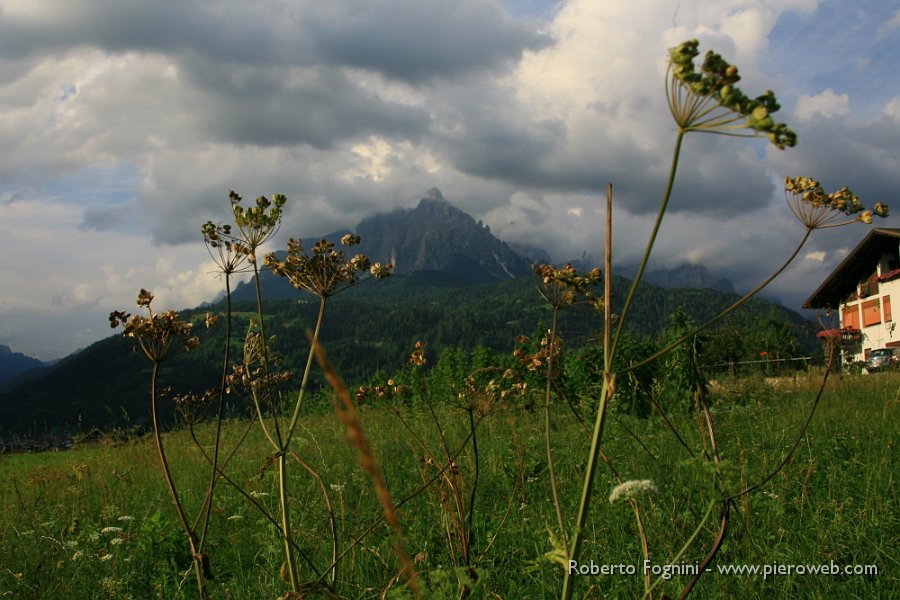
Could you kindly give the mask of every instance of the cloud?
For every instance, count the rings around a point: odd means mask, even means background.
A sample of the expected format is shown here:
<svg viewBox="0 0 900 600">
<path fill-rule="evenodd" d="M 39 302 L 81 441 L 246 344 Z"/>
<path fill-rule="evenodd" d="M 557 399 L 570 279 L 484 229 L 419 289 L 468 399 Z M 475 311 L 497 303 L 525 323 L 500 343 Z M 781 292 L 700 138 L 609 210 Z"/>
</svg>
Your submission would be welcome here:
<svg viewBox="0 0 900 600">
<path fill-rule="evenodd" d="M 808 261 L 814 262 L 821 263 L 826 259 L 827 253 L 823 251 L 811 251 L 804 254 L 803 260 Z"/>
<path fill-rule="evenodd" d="M 558 261 L 598 252 L 606 183 L 614 183 L 617 257 L 626 263 L 637 258 L 665 187 L 676 133 L 663 93 L 667 48 L 692 37 L 740 65 L 743 90 L 752 95 L 774 88 L 785 108 L 779 116 L 797 128 L 800 146 L 780 153 L 762 142 L 691 133 L 685 140 L 668 219 L 661 232 L 658 261 L 703 261 L 718 276 L 729 276 L 740 286 L 757 282 L 774 258 L 791 253 L 796 225 L 783 206 L 779 181 L 785 175 L 810 174 L 830 188 L 848 185 L 868 203 L 891 200 L 898 186 L 900 114 L 893 57 L 900 51 L 892 25 L 896 8 L 810 0 L 766 1 L 634 0 L 628 3 L 587 0 L 459 0 L 297 1 L 189 3 L 173 0 L 110 3 L 99 0 L 5 0 L 0 24 L 0 208 L 7 235 L 0 256 L 0 275 L 24 283 L 0 297 L 2 318 L 28 322 L 40 344 L 84 345 L 77 331 L 103 332 L 104 310 L 132 305 L 137 288 L 150 287 L 175 307 L 212 299 L 222 285 L 214 278 L 198 232 L 202 222 L 227 220 L 229 188 L 251 200 L 260 194 L 285 193 L 290 198 L 277 245 L 289 236 L 310 237 L 354 225 L 375 212 L 411 206 L 432 186 L 506 240 L 547 248 Z M 786 297 L 824 277 L 836 258 L 833 247 L 853 247 L 863 233 L 859 228 L 814 236 L 805 251 L 824 260 L 810 260 L 774 289 Z M 22 267 L 33 255 L 45 258 L 42 278 L 23 277 Z M 77 307 L 100 298 L 89 318 Z"/>
<path fill-rule="evenodd" d="M 84 211 L 83 221 L 78 228 L 84 231 L 90 230 L 103 231 L 108 231 L 120 226 L 124 223 L 126 216 L 119 211 L 103 206 L 87 206 Z"/>
<path fill-rule="evenodd" d="M 825 117 L 845 116 L 849 114 L 849 95 L 845 93 L 843 94 L 837 94 L 830 88 L 815 96 L 811 96 L 803 95 L 798 98 L 796 107 L 794 113 L 794 117 L 803 121 L 808 121 L 817 115 Z"/>
<path fill-rule="evenodd" d="M 320 57 L 327 63 L 375 71 L 389 78 L 415 84 L 441 77 L 453 77 L 475 70 L 494 70 L 516 63 L 525 51 L 535 51 L 547 46 L 552 41 L 549 37 L 524 25 L 515 23 L 496 3 L 471 0 L 448 2 L 437 0 L 375 0 L 365 3 L 331 2 L 311 16 L 307 29 Z"/>
<path fill-rule="evenodd" d="M 900 9 L 897 9 L 891 18 L 883 23 L 878 29 L 876 34 L 878 39 L 880 40 L 891 35 L 900 28 Z"/>
</svg>

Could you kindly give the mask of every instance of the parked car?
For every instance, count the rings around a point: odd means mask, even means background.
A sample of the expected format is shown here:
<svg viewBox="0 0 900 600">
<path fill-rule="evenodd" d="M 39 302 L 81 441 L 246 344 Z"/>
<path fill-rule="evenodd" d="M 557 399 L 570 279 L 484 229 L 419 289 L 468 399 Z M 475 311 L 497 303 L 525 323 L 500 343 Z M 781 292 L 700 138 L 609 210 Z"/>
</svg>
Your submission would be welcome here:
<svg viewBox="0 0 900 600">
<path fill-rule="evenodd" d="M 872 350 L 869 354 L 865 367 L 868 372 L 874 372 L 890 368 L 895 368 L 900 367 L 900 356 L 898 356 L 899 349 L 883 348 Z"/>
</svg>

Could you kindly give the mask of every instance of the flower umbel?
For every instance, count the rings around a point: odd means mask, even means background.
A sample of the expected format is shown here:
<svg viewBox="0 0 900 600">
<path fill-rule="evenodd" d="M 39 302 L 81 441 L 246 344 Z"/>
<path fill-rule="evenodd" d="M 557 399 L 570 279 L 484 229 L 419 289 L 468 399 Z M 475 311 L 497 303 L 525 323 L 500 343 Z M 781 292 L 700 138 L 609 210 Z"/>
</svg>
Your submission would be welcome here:
<svg viewBox="0 0 900 600">
<path fill-rule="evenodd" d="M 693 61 L 699 54 L 699 41 L 689 40 L 670 50 L 668 71 L 667 98 L 671 112 L 677 124 L 685 131 L 700 131 L 748 137 L 764 136 L 779 149 L 796 145 L 797 136 L 786 124 L 773 121 L 771 115 L 781 108 L 771 90 L 755 98 L 748 97 L 735 85 L 740 79 L 737 66 L 727 63 L 719 54 L 708 51 L 698 72 Z M 750 129 L 749 133 L 738 133 L 743 129 Z"/>
<path fill-rule="evenodd" d="M 640 495 L 654 493 L 658 491 L 654 483 L 650 480 L 630 480 L 622 483 L 613 488 L 609 497 L 609 502 L 614 503 L 619 500 L 625 500 L 632 499 Z"/>
<path fill-rule="evenodd" d="M 147 309 L 147 316 L 132 315 L 124 311 L 114 311 L 110 313 L 109 320 L 112 328 L 123 325 L 123 336 L 135 339 L 143 352 L 151 362 L 161 362 L 183 351 L 189 351 L 199 346 L 200 342 L 199 337 L 191 335 L 192 323 L 182 320 L 175 311 L 169 310 L 162 313 L 155 313 L 151 307 L 153 296 L 149 291 L 141 288 L 137 300 L 137 306 Z"/>
<path fill-rule="evenodd" d="M 231 225 L 225 224 L 216 224 L 208 220 L 201 228 L 205 243 L 208 251 L 223 273 L 229 274 L 238 270 L 241 265 L 251 254 L 251 249 L 242 241 L 233 235 Z"/>
<path fill-rule="evenodd" d="M 277 254 L 271 253 L 266 256 L 265 262 L 276 274 L 287 277 L 294 287 L 307 291 L 321 298 L 328 298 L 360 282 L 363 274 L 368 271 L 374 277 L 379 279 L 389 276 L 393 265 L 372 264 L 365 254 L 357 254 L 348 258 L 345 249 L 335 249 L 335 244 L 323 239 L 314 244 L 309 254 L 304 250 L 302 241 L 291 238 L 287 246 L 287 255 L 284 261 L 278 260 Z M 360 236 L 347 234 L 341 238 L 341 244 L 349 248 L 360 243 Z"/>
<path fill-rule="evenodd" d="M 857 195 L 845 187 L 831 193 L 826 193 L 817 180 L 804 176 L 785 179 L 785 194 L 788 206 L 801 223 L 810 230 L 835 227 L 857 222 L 871 224 L 873 216 L 886 217 L 889 213 L 889 207 L 883 203 L 876 203 L 872 210 L 867 210 Z"/>
<path fill-rule="evenodd" d="M 283 209 L 287 199 L 283 194 L 274 194 L 271 200 L 264 196 L 257 197 L 256 206 L 245 208 L 240 205 L 242 197 L 234 191 L 229 191 L 229 197 L 232 203 L 232 209 L 236 225 L 240 233 L 240 237 L 249 249 L 251 261 L 255 255 L 255 250 L 273 236 L 277 231 L 281 221 Z"/>
<path fill-rule="evenodd" d="M 593 289 L 599 284 L 601 277 L 601 270 L 597 267 L 584 274 L 578 272 L 571 264 L 567 263 L 561 269 L 549 264 L 539 264 L 532 267 L 533 273 L 539 278 L 538 289 L 541 296 L 552 306 L 558 308 L 586 301 L 598 309 L 602 309 L 602 299 L 594 294 Z"/>
</svg>

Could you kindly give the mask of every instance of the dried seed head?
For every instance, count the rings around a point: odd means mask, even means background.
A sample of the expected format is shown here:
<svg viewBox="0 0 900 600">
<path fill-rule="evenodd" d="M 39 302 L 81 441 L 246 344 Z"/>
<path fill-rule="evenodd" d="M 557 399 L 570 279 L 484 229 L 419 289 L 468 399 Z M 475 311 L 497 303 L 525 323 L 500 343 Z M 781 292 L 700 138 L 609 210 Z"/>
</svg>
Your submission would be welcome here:
<svg viewBox="0 0 900 600">
<path fill-rule="evenodd" d="M 809 177 L 801 177 L 785 178 L 785 194 L 788 206 L 801 223 L 810 230 L 840 226 L 855 222 L 871 223 L 874 215 L 882 217 L 889 213 L 888 207 L 882 203 L 877 203 L 872 210 L 867 210 L 857 195 L 846 187 L 829 194 L 822 187 L 820 182 Z M 854 217 L 849 220 L 843 217 Z"/>
<path fill-rule="evenodd" d="M 720 55 L 708 51 L 698 71 L 693 61 L 699 54 L 699 41 L 689 40 L 669 50 L 669 79 L 667 89 L 667 97 L 672 115 L 683 131 L 702 131 L 732 135 L 742 127 L 750 130 L 745 136 L 765 135 L 772 144 L 781 149 L 796 145 L 797 135 L 785 124 L 773 122 L 770 115 L 781 108 L 773 92 L 768 91 L 754 99 L 749 98 L 735 85 L 740 79 L 737 67 L 728 63 Z"/>
<path fill-rule="evenodd" d="M 288 241 L 286 257 L 282 262 L 274 252 L 265 256 L 265 263 L 276 274 L 287 277 L 294 287 L 307 291 L 321 298 L 330 297 L 360 282 L 366 270 L 375 278 L 382 278 L 390 275 L 391 265 L 383 266 L 379 263 L 371 264 L 368 257 L 363 254 L 357 254 L 348 259 L 344 249 L 335 249 L 335 244 L 323 239 L 316 242 L 309 253 L 305 252 L 302 241 L 293 238 Z M 346 234 L 341 241 L 344 246 L 354 246 L 360 242 L 360 237 L 352 234 Z"/>
</svg>

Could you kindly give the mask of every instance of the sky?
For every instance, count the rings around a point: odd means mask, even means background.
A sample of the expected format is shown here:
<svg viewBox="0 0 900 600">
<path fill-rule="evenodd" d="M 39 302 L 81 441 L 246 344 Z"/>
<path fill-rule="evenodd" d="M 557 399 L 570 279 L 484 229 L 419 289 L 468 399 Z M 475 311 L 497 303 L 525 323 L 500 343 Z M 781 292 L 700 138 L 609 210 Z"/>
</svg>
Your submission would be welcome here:
<svg viewBox="0 0 900 600">
<path fill-rule="evenodd" d="M 199 235 L 202 222 L 228 220 L 230 188 L 250 199 L 278 192 L 289 198 L 282 228 L 270 249 L 282 247 L 288 237 L 311 237 L 351 227 L 370 214 L 414 205 L 432 186 L 503 240 L 543 248 L 558 262 L 585 255 L 599 261 L 606 184 L 614 184 L 614 254 L 619 265 L 637 263 L 663 191 L 676 135 L 664 94 L 667 49 L 693 37 L 740 67 L 742 89 L 752 97 L 772 88 L 783 106 L 777 117 L 799 133 L 798 147 L 781 151 L 760 141 L 704 134 L 688 135 L 673 196 L 651 269 L 697 262 L 746 291 L 788 257 L 804 230 L 786 208 L 781 181 L 786 176 L 809 175 L 831 190 L 848 185 L 868 205 L 885 201 L 900 215 L 900 89 L 896 61 L 900 53 L 900 2 L 817 0 L 453 0 L 216 0 L 0 0 L 0 344 L 44 360 L 60 357 L 109 335 L 108 312 L 132 308 L 140 287 L 154 291 L 157 308 L 190 308 L 215 297 L 223 288 Z M 868 231 L 866 225 L 815 232 L 797 260 L 766 293 L 797 308 Z M 878 226 L 899 227 L 900 216 L 875 222 Z"/>
</svg>

